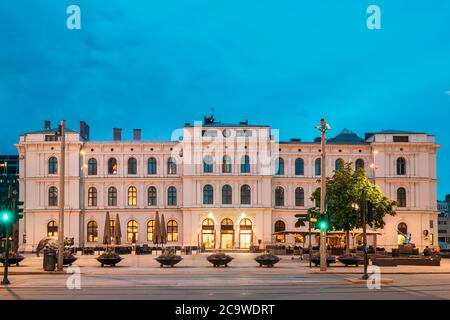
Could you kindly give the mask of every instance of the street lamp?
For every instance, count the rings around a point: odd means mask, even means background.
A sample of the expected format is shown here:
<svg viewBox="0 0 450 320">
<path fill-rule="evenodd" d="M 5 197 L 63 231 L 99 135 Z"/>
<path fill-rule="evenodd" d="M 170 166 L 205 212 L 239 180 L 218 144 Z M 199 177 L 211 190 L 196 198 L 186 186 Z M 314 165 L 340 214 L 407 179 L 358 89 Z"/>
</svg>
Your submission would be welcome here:
<svg viewBox="0 0 450 320">
<path fill-rule="evenodd" d="M 321 184 L 320 205 L 320 209 L 321 215 L 325 215 L 325 211 L 326 183 L 326 132 L 331 129 L 330 127 L 324 118 L 322 118 L 319 125 L 314 128 L 318 129 L 321 133 Z M 327 267 L 327 257 L 326 234 L 326 228 L 320 230 L 320 271 L 326 271 Z"/>
</svg>

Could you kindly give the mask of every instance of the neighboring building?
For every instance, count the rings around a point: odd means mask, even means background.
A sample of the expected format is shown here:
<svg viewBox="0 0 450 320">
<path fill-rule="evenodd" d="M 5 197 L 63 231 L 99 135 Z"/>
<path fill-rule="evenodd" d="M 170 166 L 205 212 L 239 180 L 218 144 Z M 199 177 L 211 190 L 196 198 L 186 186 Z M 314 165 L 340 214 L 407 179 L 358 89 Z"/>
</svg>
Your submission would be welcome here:
<svg viewBox="0 0 450 320">
<path fill-rule="evenodd" d="M 299 139 L 283 142 L 277 142 L 277 131 L 263 125 L 249 125 L 247 121 L 236 124 L 224 124 L 205 117 L 204 123 L 187 124 L 173 133 L 174 141 L 141 141 L 141 131 L 135 128 L 133 141 L 121 141 L 121 129 L 115 128 L 113 141 L 105 142 L 89 141 L 89 127 L 82 121 L 80 133 L 68 129 L 66 136 L 65 236 L 74 237 L 78 246 L 93 246 L 102 243 L 106 212 L 113 218 L 119 214 L 124 244 L 130 243 L 135 239 L 137 244 L 151 243 L 156 210 L 165 216 L 169 245 L 185 246 L 203 244 L 208 248 L 247 248 L 252 245 L 264 245 L 276 242 L 294 243 L 293 236 L 273 235 L 275 231 L 307 230 L 307 226 L 296 230 L 294 214 L 304 213 L 315 204 L 310 199 L 312 192 L 319 186 L 320 166 L 320 138 L 310 142 L 303 142 Z M 363 140 L 351 131 L 345 130 L 327 142 L 327 175 L 331 176 L 342 160 L 366 169 L 368 177 L 376 182 L 387 196 L 398 200 L 397 216 L 386 216 L 386 225 L 378 237 L 376 245 L 388 248 L 396 247 L 405 235 L 411 234 L 411 242 L 422 248 L 436 243 L 437 225 L 436 194 L 436 154 L 438 147 L 433 136 L 423 133 L 396 131 L 384 131 L 367 134 Z M 27 241 L 20 248 L 30 252 L 44 236 L 56 236 L 58 216 L 59 141 L 47 120 L 44 130 L 23 134 L 16 146 L 20 156 L 20 194 L 25 203 L 25 217 L 22 222 Z"/>
<path fill-rule="evenodd" d="M 450 245 L 450 219 L 449 215 L 450 203 L 450 194 L 448 194 L 445 201 L 438 201 L 437 204 L 437 208 L 439 212 L 438 223 L 438 241 L 442 243 L 445 247 Z"/>
<path fill-rule="evenodd" d="M 0 155 L 0 201 L 7 199 L 8 195 L 9 186 L 12 185 L 13 191 L 17 193 L 19 188 L 19 157 L 16 155 Z"/>
</svg>

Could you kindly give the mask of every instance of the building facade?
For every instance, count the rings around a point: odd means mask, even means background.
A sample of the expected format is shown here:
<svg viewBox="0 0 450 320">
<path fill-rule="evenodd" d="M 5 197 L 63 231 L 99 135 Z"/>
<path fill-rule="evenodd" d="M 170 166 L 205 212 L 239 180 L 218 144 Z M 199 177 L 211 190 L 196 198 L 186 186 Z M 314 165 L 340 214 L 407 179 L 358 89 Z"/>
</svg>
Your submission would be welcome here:
<svg viewBox="0 0 450 320">
<path fill-rule="evenodd" d="M 438 240 L 442 247 L 446 247 L 450 246 L 450 219 L 449 215 L 450 203 L 450 195 L 446 195 L 445 201 L 437 201 L 437 208 L 439 212 L 438 223 Z"/>
<path fill-rule="evenodd" d="M 300 236 L 273 235 L 279 231 L 306 231 L 308 227 L 295 228 L 295 214 L 304 212 L 315 205 L 309 197 L 320 184 L 320 138 L 310 142 L 294 139 L 284 142 L 278 141 L 278 132 L 268 126 L 251 125 L 246 121 L 235 124 L 224 124 L 206 116 L 204 121 L 188 124 L 172 133 L 172 141 L 141 141 L 141 131 L 135 128 L 133 141 L 122 141 L 120 129 L 115 128 L 113 141 L 99 142 L 89 140 L 89 127 L 82 121 L 79 132 L 66 130 L 65 189 L 65 236 L 74 237 L 77 246 L 94 246 L 102 243 L 106 212 L 113 218 L 119 216 L 122 233 L 122 243 L 151 244 L 156 211 L 165 217 L 169 246 L 203 245 L 207 248 L 246 249 L 253 245 L 265 245 L 277 242 L 289 244 L 305 240 Z M 437 231 L 436 189 L 436 154 L 438 147 L 433 136 L 423 133 L 388 131 L 367 134 L 363 140 L 351 131 L 345 130 L 327 141 L 327 175 L 331 176 L 342 161 L 352 162 L 355 168 L 364 168 L 369 178 L 382 188 L 387 196 L 398 200 L 397 215 L 386 217 L 386 227 L 377 231 L 376 245 L 388 248 L 396 247 L 405 235 L 410 235 L 412 243 L 421 248 L 434 244 Z M 25 217 L 21 222 L 22 250 L 32 251 L 43 237 L 56 235 L 58 230 L 58 181 L 60 144 L 47 120 L 44 130 L 23 134 L 16 146 L 20 156 L 20 194 L 25 204 Z"/>
</svg>

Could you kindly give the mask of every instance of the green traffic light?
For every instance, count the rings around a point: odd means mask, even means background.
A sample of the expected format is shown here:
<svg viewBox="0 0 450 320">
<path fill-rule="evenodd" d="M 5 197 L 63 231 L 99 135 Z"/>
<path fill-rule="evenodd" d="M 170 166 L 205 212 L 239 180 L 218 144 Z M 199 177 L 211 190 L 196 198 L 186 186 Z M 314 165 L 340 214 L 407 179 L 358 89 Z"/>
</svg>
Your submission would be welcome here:
<svg viewBox="0 0 450 320">
<path fill-rule="evenodd" d="M 6 212 L 2 212 L 1 217 L 2 222 L 10 222 L 12 217 L 11 213 L 7 211 Z"/>
<path fill-rule="evenodd" d="M 319 224 L 319 229 L 323 231 L 328 229 L 328 225 L 327 221 L 320 221 Z"/>
</svg>

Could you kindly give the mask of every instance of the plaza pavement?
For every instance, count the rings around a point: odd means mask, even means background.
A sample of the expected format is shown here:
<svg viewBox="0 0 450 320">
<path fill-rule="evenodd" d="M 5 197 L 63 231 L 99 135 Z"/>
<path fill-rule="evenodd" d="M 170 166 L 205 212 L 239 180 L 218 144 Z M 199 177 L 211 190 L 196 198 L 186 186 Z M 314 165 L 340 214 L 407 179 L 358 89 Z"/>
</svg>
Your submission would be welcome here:
<svg viewBox="0 0 450 320">
<path fill-rule="evenodd" d="M 81 274 L 81 290 L 68 290 L 66 284 L 69 275 L 65 273 L 54 273 L 44 272 L 42 268 L 42 257 L 27 255 L 20 267 L 10 267 L 10 277 L 11 285 L 7 287 L 0 287 L 0 299 L 182 299 L 361 299 L 450 299 L 450 260 L 442 259 L 440 267 L 409 266 L 389 267 L 381 267 L 381 277 L 395 280 L 393 284 L 385 285 L 379 290 L 369 290 L 366 285 L 349 283 L 346 278 L 359 278 L 363 270 L 363 267 L 345 267 L 338 262 L 324 273 L 317 268 L 310 269 L 307 261 L 292 260 L 290 256 L 281 256 L 282 260 L 273 268 L 260 268 L 254 259 L 258 254 L 242 253 L 230 253 L 235 259 L 230 263 L 228 268 L 213 268 L 206 258 L 205 254 L 183 255 L 183 261 L 173 268 L 168 267 L 162 268 L 154 259 L 157 255 L 123 255 L 124 259 L 115 267 L 101 267 L 94 255 L 80 257 L 73 266 L 78 266 Z"/>
</svg>

